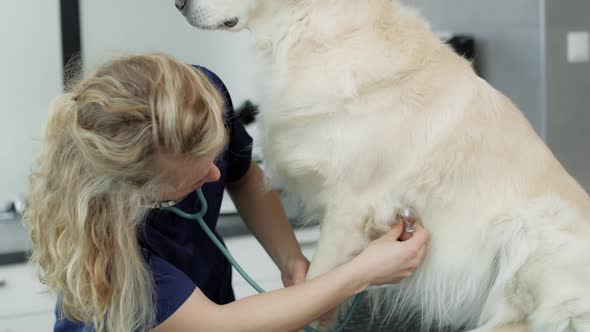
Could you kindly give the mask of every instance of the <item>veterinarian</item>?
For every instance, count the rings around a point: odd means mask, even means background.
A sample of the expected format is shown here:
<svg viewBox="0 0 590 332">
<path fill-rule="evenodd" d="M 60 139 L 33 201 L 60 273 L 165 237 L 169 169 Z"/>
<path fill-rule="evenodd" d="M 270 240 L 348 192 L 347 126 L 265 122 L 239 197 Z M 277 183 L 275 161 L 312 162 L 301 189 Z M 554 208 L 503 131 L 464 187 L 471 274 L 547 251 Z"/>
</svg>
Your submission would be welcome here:
<svg viewBox="0 0 590 332">
<path fill-rule="evenodd" d="M 120 57 L 105 64 L 76 84 L 52 104 L 41 153 L 34 164 L 25 220 L 30 229 L 33 262 L 39 266 L 40 278 L 59 298 L 55 331 L 149 331 L 278 331 L 296 330 L 371 285 L 397 283 L 410 275 L 421 262 L 428 234 L 419 225 L 409 241 L 399 241 L 402 231 L 401 223 L 350 261 L 313 280 L 304 282 L 309 263 L 302 254 L 275 193 L 263 190 L 263 173 L 251 160 L 252 141 L 233 112 L 230 97 L 220 78 L 204 68 L 184 65 L 163 54 Z M 159 201 L 176 201 L 178 207 L 188 212 L 198 211 L 200 207 L 195 192 L 199 187 L 203 190 L 209 209 L 204 219 L 211 228 L 215 229 L 224 188 L 229 191 L 242 217 L 281 271 L 284 284 L 287 288 L 235 301 L 231 285 L 231 267 L 195 221 L 183 219 L 170 212 L 153 208 Z"/>
</svg>

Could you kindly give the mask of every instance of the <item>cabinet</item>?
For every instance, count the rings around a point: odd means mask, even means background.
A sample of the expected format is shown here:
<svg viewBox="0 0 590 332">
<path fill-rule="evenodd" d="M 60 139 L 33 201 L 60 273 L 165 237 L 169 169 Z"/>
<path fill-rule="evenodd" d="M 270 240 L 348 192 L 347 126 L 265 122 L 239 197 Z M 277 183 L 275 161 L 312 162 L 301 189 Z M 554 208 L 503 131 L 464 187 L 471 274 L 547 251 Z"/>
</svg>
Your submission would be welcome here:
<svg viewBox="0 0 590 332">
<path fill-rule="evenodd" d="M 38 281 L 33 267 L 23 263 L 14 265 L 0 266 L 0 332 L 51 332 L 55 321 L 54 312 L 56 302 L 55 297 L 48 293 L 43 285 Z M 225 238 L 227 246 L 234 257 L 251 276 L 257 282 L 266 290 L 278 289 L 283 287 L 280 272 L 259 243 L 252 235 Z M 305 256 L 311 260 L 319 234 L 319 229 L 305 229 L 294 232 Z M 244 279 L 234 270 L 233 281 L 236 297 L 242 298 L 256 293 Z"/>
<path fill-rule="evenodd" d="M 46 292 L 46 290 L 37 278 L 34 269 L 25 263 L 13 265 L 0 266 L 0 332 L 37 332 L 52 331 L 54 319 L 55 298 Z"/>
</svg>

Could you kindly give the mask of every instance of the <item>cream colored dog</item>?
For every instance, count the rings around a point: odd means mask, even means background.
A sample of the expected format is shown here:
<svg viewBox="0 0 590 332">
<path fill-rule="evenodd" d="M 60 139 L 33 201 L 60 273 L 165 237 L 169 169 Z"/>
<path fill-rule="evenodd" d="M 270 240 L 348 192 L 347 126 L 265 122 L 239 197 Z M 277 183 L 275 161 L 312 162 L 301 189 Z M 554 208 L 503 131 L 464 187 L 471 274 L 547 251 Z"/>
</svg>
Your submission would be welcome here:
<svg viewBox="0 0 590 332">
<path fill-rule="evenodd" d="M 399 320 L 419 310 L 424 330 L 443 327 L 512 331 L 529 329 L 533 331 L 590 331 L 590 198 L 560 164 L 512 102 L 476 75 L 469 63 L 443 44 L 419 15 L 396 0 L 176 0 L 176 4 L 190 23 L 201 28 L 251 29 L 263 64 L 266 94 L 261 117 L 265 135 L 265 157 L 273 172 L 285 181 L 287 189 L 300 198 L 307 214 L 321 220 L 321 238 L 309 272 L 311 278 L 348 260 L 365 247 L 371 239 L 391 228 L 389 222 L 401 207 L 415 207 L 432 236 L 427 257 L 418 272 L 400 285 L 379 292 L 377 302 L 389 306 L 392 317 Z"/>
</svg>

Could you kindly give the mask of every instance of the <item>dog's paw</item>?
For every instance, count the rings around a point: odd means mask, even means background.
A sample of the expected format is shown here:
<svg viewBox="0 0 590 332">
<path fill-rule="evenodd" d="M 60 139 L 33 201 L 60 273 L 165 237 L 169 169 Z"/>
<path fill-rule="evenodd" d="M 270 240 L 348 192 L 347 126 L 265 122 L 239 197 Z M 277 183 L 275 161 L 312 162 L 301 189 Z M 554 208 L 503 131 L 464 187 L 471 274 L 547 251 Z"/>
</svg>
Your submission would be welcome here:
<svg viewBox="0 0 590 332">
<path fill-rule="evenodd" d="M 338 316 L 336 311 L 332 311 L 324 315 L 319 319 L 307 325 L 308 326 L 313 328 L 319 331 L 325 332 L 326 331 L 331 331 L 336 327 L 338 322 L 337 320 L 337 316 Z M 305 330 L 303 329 L 299 332 L 304 332 Z"/>
<path fill-rule="evenodd" d="M 306 327 L 310 327 L 316 330 L 321 331 L 321 325 L 319 321 L 314 321 L 306 325 Z M 305 327 L 298 331 L 301 332 L 306 332 Z"/>
</svg>

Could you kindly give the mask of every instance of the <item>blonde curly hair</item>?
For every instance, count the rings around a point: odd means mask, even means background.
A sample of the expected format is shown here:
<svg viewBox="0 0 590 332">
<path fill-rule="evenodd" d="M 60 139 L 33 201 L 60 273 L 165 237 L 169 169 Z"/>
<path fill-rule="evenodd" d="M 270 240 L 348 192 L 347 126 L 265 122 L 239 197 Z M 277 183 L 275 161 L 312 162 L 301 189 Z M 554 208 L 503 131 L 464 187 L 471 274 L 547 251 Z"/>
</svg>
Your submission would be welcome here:
<svg viewBox="0 0 590 332">
<path fill-rule="evenodd" d="M 29 229 L 32 246 L 31 261 L 38 266 L 40 280 L 59 296 L 62 315 L 70 320 L 93 325 L 96 331 L 147 331 L 155 326 L 153 282 L 137 241 L 137 231 L 147 212 L 146 203 L 156 199 L 162 180 L 155 166 L 156 151 L 195 158 L 220 152 L 226 143 L 227 137 L 223 119 L 223 102 L 220 94 L 201 72 L 161 53 L 117 58 L 101 66 L 85 78 L 73 84 L 69 90 L 52 103 L 41 152 L 33 164 L 24 220 Z"/>
</svg>

